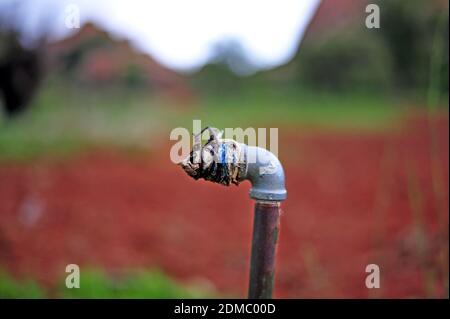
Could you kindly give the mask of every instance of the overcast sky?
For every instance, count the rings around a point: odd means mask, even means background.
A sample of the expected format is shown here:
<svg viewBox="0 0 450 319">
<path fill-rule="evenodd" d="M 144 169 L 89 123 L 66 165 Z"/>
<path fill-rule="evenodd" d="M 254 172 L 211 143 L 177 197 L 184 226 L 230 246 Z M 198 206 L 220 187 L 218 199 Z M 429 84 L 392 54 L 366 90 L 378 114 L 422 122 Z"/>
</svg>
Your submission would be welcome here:
<svg viewBox="0 0 450 319">
<path fill-rule="evenodd" d="M 66 7 L 71 4 L 77 5 L 80 11 L 81 24 L 88 21 L 93 21 L 106 29 L 115 36 L 128 38 L 139 49 L 150 54 L 164 65 L 179 70 L 191 70 L 202 66 L 211 56 L 211 48 L 221 40 L 230 39 L 239 41 L 252 61 L 264 69 L 286 63 L 294 55 L 298 42 L 320 1 L 318 0 L 155 0 L 0 0 L 0 10 L 5 13 L 5 5 L 11 7 L 10 3 L 15 3 L 16 19 L 26 30 L 28 34 L 38 34 L 43 20 L 55 37 L 64 37 L 74 31 L 65 26 Z"/>
</svg>

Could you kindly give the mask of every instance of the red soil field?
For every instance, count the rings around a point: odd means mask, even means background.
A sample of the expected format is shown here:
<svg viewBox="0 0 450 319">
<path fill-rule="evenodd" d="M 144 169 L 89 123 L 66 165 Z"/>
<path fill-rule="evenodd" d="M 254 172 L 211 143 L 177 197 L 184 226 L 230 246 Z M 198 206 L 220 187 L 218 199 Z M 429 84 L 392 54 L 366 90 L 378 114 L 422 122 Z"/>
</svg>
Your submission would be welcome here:
<svg viewBox="0 0 450 319">
<path fill-rule="evenodd" d="M 42 159 L 26 164 L 0 164 L 0 264 L 17 276 L 31 275 L 49 287 L 65 274 L 65 265 L 72 263 L 100 267 L 112 272 L 130 268 L 161 269 L 182 282 L 209 281 L 220 293 L 245 298 L 247 287 L 254 202 L 248 197 L 249 182 L 227 188 L 203 181 L 194 181 L 168 159 L 170 145 L 166 144 L 149 154 L 132 155 L 107 151 L 98 151 L 65 160 Z M 448 227 L 449 125 L 447 117 L 436 121 L 435 145 L 431 143 L 430 126 L 426 119 L 420 118 L 406 122 L 392 132 L 355 134 L 345 133 L 306 134 L 280 129 L 280 159 L 286 168 L 288 198 L 282 205 L 283 211 L 277 265 L 275 296 L 292 298 L 301 297 L 444 297 L 447 289 L 443 283 L 448 281 Z M 371 263 L 379 264 L 381 272 L 381 289 L 368 290 L 365 285 L 365 266 Z"/>
</svg>

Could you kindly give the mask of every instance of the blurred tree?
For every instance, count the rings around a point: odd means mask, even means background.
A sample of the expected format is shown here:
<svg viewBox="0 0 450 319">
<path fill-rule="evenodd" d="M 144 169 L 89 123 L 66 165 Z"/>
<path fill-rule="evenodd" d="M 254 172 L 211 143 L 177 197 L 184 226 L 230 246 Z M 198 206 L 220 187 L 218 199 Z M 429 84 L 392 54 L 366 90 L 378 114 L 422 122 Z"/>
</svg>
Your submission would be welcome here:
<svg viewBox="0 0 450 319">
<path fill-rule="evenodd" d="M 123 80 L 128 88 L 140 88 L 144 87 L 146 82 L 145 75 L 142 69 L 140 69 L 138 65 L 134 64 L 130 63 L 132 64 L 127 65 L 124 71 Z M 147 85 L 147 89 L 151 89 L 149 85 Z"/>
<path fill-rule="evenodd" d="M 249 75 L 256 71 L 256 66 L 248 56 L 241 43 L 235 39 L 227 39 L 216 44 L 212 47 L 211 62 L 203 67 L 199 72 L 191 76 L 191 82 L 198 90 L 216 95 L 233 93 L 237 94 L 243 90 L 243 84 L 252 80 L 244 76 Z"/>
<path fill-rule="evenodd" d="M 310 43 L 302 48 L 298 55 L 299 60 L 297 65 L 299 79 L 303 85 L 315 88 L 344 91 L 365 90 L 371 90 L 382 91 L 387 89 L 391 82 L 392 77 L 390 57 L 386 49 L 382 44 L 379 39 L 368 32 L 350 31 L 337 35 L 332 35 Z"/>
<path fill-rule="evenodd" d="M 446 58 L 440 66 L 439 76 L 444 79 L 441 89 L 448 93 L 448 2 L 442 1 L 429 1 L 415 0 L 405 1 L 397 0 L 395 1 L 378 1 L 381 8 L 381 24 L 382 32 L 378 33 L 383 39 L 390 51 L 392 58 L 396 84 L 401 88 L 417 90 L 425 90 L 428 85 L 431 59 L 432 55 L 433 41 L 443 41 L 445 44 L 444 48 Z M 440 23 L 443 14 L 444 16 L 444 22 L 441 29 L 436 29 Z M 434 32 L 438 32 L 437 38 Z"/>
<path fill-rule="evenodd" d="M 21 37 L 19 32 L 12 28 L 5 27 L 5 24 L 0 23 L 0 43 L 2 44 L 0 48 L 0 94 L 3 100 L 4 109 L 7 115 L 11 117 L 18 114 L 26 108 L 36 91 L 43 76 L 42 45 L 39 45 L 31 49 L 24 46 L 21 42 Z"/>
<path fill-rule="evenodd" d="M 213 47 L 212 52 L 212 63 L 217 64 L 221 64 L 228 67 L 231 71 L 239 75 L 248 75 L 256 71 L 256 67 L 254 63 L 248 56 L 244 48 L 239 40 L 235 39 L 227 39 L 216 43 Z"/>
<path fill-rule="evenodd" d="M 337 1 L 323 0 L 309 27 L 296 55 L 284 70 L 285 83 L 289 80 L 297 85 L 308 86 L 312 88 L 339 91 L 365 90 L 382 92 L 399 91 L 424 97 L 431 82 L 438 83 L 440 92 L 448 95 L 448 2 L 439 0 L 429 1 L 416 0 L 406 1 L 402 0 L 376 1 L 381 11 L 381 27 L 377 29 L 367 29 L 364 24 L 365 14 L 365 5 L 370 1 Z M 431 64 L 434 70 L 431 77 Z M 437 60 L 432 57 L 444 57 Z M 438 50 L 443 52 L 432 52 Z"/>
<path fill-rule="evenodd" d="M 61 60 L 62 67 L 62 71 L 66 72 L 71 75 L 79 68 L 82 63 L 84 57 L 94 50 L 100 48 L 109 48 L 110 44 L 107 40 L 101 37 L 89 39 L 85 41 L 80 43 L 71 50 L 62 55 Z"/>
</svg>

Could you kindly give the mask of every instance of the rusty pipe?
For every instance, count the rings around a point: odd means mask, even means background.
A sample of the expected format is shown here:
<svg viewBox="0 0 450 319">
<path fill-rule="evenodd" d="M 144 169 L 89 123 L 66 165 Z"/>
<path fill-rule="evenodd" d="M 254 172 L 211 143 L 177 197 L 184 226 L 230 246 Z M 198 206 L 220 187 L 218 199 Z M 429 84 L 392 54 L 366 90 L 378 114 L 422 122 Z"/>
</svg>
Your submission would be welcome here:
<svg viewBox="0 0 450 319">
<path fill-rule="evenodd" d="M 248 296 L 249 299 L 268 299 L 272 298 L 272 293 L 274 284 L 276 255 L 280 221 L 280 203 L 275 201 L 270 202 L 256 201 L 254 211 L 254 216 L 253 235 L 251 253 L 250 272 Z"/>
</svg>

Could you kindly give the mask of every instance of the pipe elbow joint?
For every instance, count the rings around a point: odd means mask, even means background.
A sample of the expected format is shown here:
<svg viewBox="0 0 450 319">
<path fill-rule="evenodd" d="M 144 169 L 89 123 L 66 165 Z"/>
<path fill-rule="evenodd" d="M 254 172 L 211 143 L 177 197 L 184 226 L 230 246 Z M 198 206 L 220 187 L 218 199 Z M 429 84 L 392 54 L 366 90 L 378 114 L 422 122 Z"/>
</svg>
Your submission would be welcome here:
<svg viewBox="0 0 450 319">
<path fill-rule="evenodd" d="M 243 150 L 242 154 L 244 157 L 243 161 L 247 164 L 243 166 L 243 170 L 240 175 L 241 180 L 249 180 L 252 185 L 250 192 L 250 197 L 256 200 L 265 201 L 284 201 L 287 197 L 287 192 L 285 186 L 285 176 L 283 168 L 278 158 L 271 152 L 263 148 L 241 144 Z"/>
</svg>

